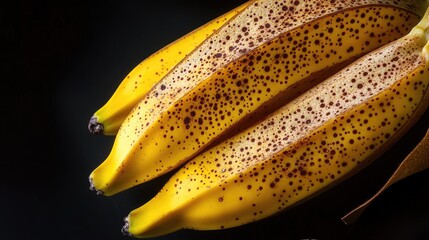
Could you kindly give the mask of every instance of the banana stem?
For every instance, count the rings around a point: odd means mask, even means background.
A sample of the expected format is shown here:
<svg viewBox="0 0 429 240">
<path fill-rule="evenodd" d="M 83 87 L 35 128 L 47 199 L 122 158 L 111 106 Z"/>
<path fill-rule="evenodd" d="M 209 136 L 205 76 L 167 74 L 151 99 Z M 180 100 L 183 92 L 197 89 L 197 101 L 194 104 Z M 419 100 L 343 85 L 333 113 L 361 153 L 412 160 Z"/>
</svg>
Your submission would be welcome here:
<svg viewBox="0 0 429 240">
<path fill-rule="evenodd" d="M 91 134 L 94 134 L 99 135 L 103 134 L 104 130 L 104 128 L 103 124 L 98 123 L 98 122 L 97 118 L 93 116 L 90 120 L 88 125 L 88 129 Z"/>
</svg>

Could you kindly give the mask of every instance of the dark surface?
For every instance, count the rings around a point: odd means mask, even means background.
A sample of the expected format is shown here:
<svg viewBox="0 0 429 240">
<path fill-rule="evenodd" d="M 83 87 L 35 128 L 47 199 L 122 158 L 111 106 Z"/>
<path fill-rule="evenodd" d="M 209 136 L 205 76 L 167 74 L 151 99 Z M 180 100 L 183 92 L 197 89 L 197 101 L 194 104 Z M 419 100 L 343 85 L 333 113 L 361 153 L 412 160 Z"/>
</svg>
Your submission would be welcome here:
<svg viewBox="0 0 429 240">
<path fill-rule="evenodd" d="M 104 239 L 132 239 L 121 234 L 122 220 L 131 210 L 138 207 L 156 193 L 168 176 L 163 177 L 111 197 L 98 196 L 89 190 L 88 175 L 107 156 L 114 138 L 89 134 L 87 125 L 92 113 L 104 104 L 127 73 L 142 60 L 158 49 L 202 24 L 244 2 L 231 0 L 177 1 L 171 3 L 162 1 L 121 1 L 85 1 L 81 0 L 49 1 L 26 1 L 1 1 L 0 6 L 0 19 L 2 90 L 2 151 L 0 182 L 1 190 L 0 205 L 2 209 L 0 216 L 1 239 Z M 355 224 L 346 227 L 340 220 L 343 215 L 377 191 L 395 167 L 428 128 L 428 113 L 417 126 L 388 153 L 354 177 L 321 195 L 294 208 L 270 218 L 244 226 L 220 231 L 199 232 L 195 231 L 180 231 L 158 239 L 319 239 L 323 240 L 348 239 L 424 239 L 429 233 L 429 204 L 428 171 L 422 172 L 396 184 L 383 193 L 365 212 Z"/>
</svg>

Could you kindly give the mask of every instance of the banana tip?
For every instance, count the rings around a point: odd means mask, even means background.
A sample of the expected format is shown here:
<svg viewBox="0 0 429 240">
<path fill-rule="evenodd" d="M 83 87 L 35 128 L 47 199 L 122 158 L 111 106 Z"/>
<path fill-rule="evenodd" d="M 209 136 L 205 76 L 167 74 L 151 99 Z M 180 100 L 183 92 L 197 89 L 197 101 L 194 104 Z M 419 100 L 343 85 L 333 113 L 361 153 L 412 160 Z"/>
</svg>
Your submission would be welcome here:
<svg viewBox="0 0 429 240">
<path fill-rule="evenodd" d="M 88 124 L 88 129 L 90 133 L 98 135 L 103 134 L 104 130 L 104 128 L 103 124 L 102 124 L 97 121 L 97 117 L 93 116 L 92 116 Z"/>
<path fill-rule="evenodd" d="M 133 236 L 129 231 L 129 222 L 128 217 L 125 217 L 124 220 L 125 224 L 124 222 L 124 225 L 121 230 L 122 234 L 126 236 Z"/>
<path fill-rule="evenodd" d="M 91 191 L 95 191 L 97 195 L 104 195 L 103 191 L 99 190 L 97 190 L 95 186 L 91 177 L 89 177 L 89 180 L 90 184 L 89 188 Z"/>
</svg>

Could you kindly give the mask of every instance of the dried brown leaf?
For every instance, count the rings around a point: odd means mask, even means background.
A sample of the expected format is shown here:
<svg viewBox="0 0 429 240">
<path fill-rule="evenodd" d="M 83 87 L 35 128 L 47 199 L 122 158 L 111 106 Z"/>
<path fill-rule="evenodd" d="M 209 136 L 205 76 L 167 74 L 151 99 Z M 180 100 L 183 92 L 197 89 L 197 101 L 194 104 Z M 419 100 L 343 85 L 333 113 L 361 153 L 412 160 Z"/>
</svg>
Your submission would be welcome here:
<svg viewBox="0 0 429 240">
<path fill-rule="evenodd" d="M 428 168 L 429 168 L 429 128 L 427 133 L 419 143 L 401 163 L 392 175 L 379 191 L 373 195 L 370 199 L 360 205 L 341 218 L 345 224 L 350 224 L 356 221 L 357 219 L 370 204 L 385 190 L 390 186 L 396 182 L 405 178 Z"/>
</svg>

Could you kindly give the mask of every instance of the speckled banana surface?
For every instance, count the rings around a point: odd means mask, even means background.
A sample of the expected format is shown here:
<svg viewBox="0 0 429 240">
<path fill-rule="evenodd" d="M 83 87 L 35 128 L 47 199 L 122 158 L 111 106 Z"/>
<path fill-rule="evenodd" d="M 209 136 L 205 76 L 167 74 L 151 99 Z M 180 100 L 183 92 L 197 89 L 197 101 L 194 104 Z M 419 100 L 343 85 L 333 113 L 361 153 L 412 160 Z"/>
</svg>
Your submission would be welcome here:
<svg viewBox="0 0 429 240">
<path fill-rule="evenodd" d="M 257 0 L 250 3 L 186 57 L 146 94 L 122 124 L 109 155 L 90 175 L 91 188 L 105 195 L 111 195 L 152 179 L 176 168 L 201 152 L 210 144 L 224 136 L 271 112 L 317 83 L 323 81 L 325 77 L 363 54 L 405 35 L 419 20 L 422 14 L 415 1 L 379 1 L 369 0 L 349 1 L 287 1 Z M 329 112 L 333 117 L 336 112 Z"/>
<path fill-rule="evenodd" d="M 145 94 L 188 54 L 224 24 L 228 20 L 233 17 L 249 3 L 245 3 L 205 24 L 164 47 L 145 59 L 134 68 L 122 81 L 108 101 L 99 109 L 94 113 L 89 122 L 88 127 L 89 131 L 94 134 L 115 135 L 119 129 L 122 123 L 132 109 Z"/>
<path fill-rule="evenodd" d="M 137 237 L 151 237 L 165 234 L 184 228 L 203 230 L 229 228 L 265 218 L 295 205 L 323 191 L 348 177 L 368 164 L 399 139 L 420 117 L 426 110 L 429 104 L 429 46 L 428 42 L 429 24 L 428 13 L 423 18 L 410 33 L 399 39 L 367 54 L 339 72 L 293 100 L 257 124 L 197 156 L 176 172 L 155 197 L 139 208 L 132 211 L 126 219 L 126 224 L 123 231 Z"/>
</svg>

